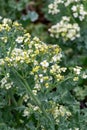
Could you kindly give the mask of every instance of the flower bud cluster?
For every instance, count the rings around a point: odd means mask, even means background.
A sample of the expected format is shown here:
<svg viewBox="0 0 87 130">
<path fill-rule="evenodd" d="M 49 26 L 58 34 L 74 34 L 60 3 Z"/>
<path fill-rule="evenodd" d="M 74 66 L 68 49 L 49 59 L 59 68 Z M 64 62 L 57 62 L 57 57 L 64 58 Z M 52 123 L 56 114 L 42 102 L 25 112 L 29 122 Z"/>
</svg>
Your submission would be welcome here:
<svg viewBox="0 0 87 130">
<path fill-rule="evenodd" d="M 80 37 L 80 28 L 78 24 L 76 23 L 72 23 L 74 24 L 70 23 L 70 18 L 65 16 L 63 16 L 61 21 L 55 25 L 54 25 L 49 29 L 49 33 L 50 32 L 52 37 L 56 37 L 57 38 L 62 37 L 64 41 L 71 40 L 71 41 L 75 40 L 75 39 Z"/>
<path fill-rule="evenodd" d="M 80 37 L 80 25 L 79 23 L 83 21 L 86 21 L 87 16 L 87 12 L 84 5 L 85 5 L 84 2 L 83 2 L 80 0 L 54 0 L 53 3 L 49 4 L 48 7 L 49 10 L 48 13 L 52 13 L 50 14 L 55 15 L 55 13 L 58 17 L 58 21 L 60 18 L 60 22 L 59 20 L 58 23 L 52 26 L 49 30 L 51 34 L 51 36 L 56 38 L 60 38 L 60 36 L 64 39 L 62 40 L 68 41 L 66 40 L 71 40 L 71 41 L 76 39 Z M 63 16 L 63 13 L 62 12 L 64 8 L 65 12 L 64 15 L 66 16 Z M 65 21 L 64 18 L 65 17 L 66 17 Z"/>
<path fill-rule="evenodd" d="M 59 123 L 60 120 L 59 119 L 60 117 L 64 117 L 67 118 L 71 116 L 72 116 L 71 112 L 65 107 L 62 105 L 57 104 L 53 103 L 52 104 L 52 108 L 51 109 L 53 110 L 50 110 L 53 115 L 56 122 L 57 123 Z"/>
<path fill-rule="evenodd" d="M 9 80 L 9 73 L 7 73 L 5 77 L 2 78 L 0 82 L 2 90 L 3 88 L 4 90 L 4 88 L 8 90 L 9 89 L 13 86 L 13 82 Z"/>
<path fill-rule="evenodd" d="M 74 18 L 77 18 L 81 21 L 83 21 L 87 15 L 87 11 L 84 10 L 84 8 L 83 4 L 79 4 L 77 5 L 73 5 L 71 9 L 73 14 Z"/>
</svg>

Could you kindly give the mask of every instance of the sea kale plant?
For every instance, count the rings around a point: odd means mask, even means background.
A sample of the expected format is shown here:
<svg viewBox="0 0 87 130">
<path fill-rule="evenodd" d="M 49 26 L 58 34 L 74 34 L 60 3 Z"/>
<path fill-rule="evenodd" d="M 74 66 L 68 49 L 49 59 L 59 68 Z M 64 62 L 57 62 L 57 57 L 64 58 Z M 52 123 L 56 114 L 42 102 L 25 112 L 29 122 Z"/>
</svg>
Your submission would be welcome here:
<svg viewBox="0 0 87 130">
<path fill-rule="evenodd" d="M 1 18 L 0 23 L 0 130 L 86 130 L 87 126 L 87 112 L 86 108 L 83 110 L 80 109 L 80 102 L 73 96 L 77 87 L 80 86 L 83 81 L 87 79 L 87 74 L 82 67 L 78 66 L 72 66 L 68 68 L 62 66 L 62 58 L 63 56 L 61 48 L 57 45 L 46 44 L 36 37 L 32 38 L 28 32 L 16 21 L 13 22 L 9 19 L 5 18 Z"/>
</svg>

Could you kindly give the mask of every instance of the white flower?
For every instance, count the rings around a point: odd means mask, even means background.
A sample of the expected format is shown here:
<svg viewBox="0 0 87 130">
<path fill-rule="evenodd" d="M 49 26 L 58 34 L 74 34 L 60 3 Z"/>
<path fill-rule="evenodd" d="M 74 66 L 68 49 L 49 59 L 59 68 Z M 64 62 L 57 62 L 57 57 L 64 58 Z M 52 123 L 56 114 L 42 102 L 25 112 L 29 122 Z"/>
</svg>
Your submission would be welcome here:
<svg viewBox="0 0 87 130">
<path fill-rule="evenodd" d="M 83 21 L 84 17 L 83 16 L 79 16 L 80 21 Z"/>
<path fill-rule="evenodd" d="M 4 64 L 4 60 L 2 59 L 0 59 L 0 65 L 3 65 Z"/>
<path fill-rule="evenodd" d="M 12 23 L 11 19 L 6 18 L 5 17 L 2 21 L 3 24 Z"/>
<path fill-rule="evenodd" d="M 58 61 L 62 58 L 62 54 L 60 52 L 58 55 L 54 55 L 52 58 L 52 59 L 54 62 Z"/>
<path fill-rule="evenodd" d="M 23 117 L 24 116 L 25 117 L 29 115 L 29 108 L 26 108 L 24 111 Z"/>
<path fill-rule="evenodd" d="M 37 83 L 36 82 L 34 89 L 40 90 L 41 89 L 41 85 Z"/>
<path fill-rule="evenodd" d="M 2 19 L 1 15 L 0 17 L 0 21 Z"/>
<path fill-rule="evenodd" d="M 49 9 L 53 9 L 53 4 L 49 4 L 48 7 Z"/>
<path fill-rule="evenodd" d="M 43 74 L 39 74 L 39 77 L 43 77 Z"/>
<path fill-rule="evenodd" d="M 29 98 L 28 94 L 24 95 L 23 99 L 24 99 L 25 102 L 27 102 Z"/>
<path fill-rule="evenodd" d="M 73 5 L 75 6 L 72 6 L 71 10 L 74 12 L 78 11 L 77 10 L 77 6 Z"/>
<path fill-rule="evenodd" d="M 1 82 L 1 86 L 4 86 L 7 82 L 7 77 L 4 77 L 0 82 Z"/>
<path fill-rule="evenodd" d="M 66 72 L 67 68 L 63 67 L 61 69 L 62 72 Z"/>
<path fill-rule="evenodd" d="M 78 75 L 82 72 L 81 71 L 82 68 L 78 66 L 75 67 L 77 68 L 73 68 L 74 72 Z"/>
<path fill-rule="evenodd" d="M 75 130 L 81 130 L 79 128 L 75 128 Z"/>
<path fill-rule="evenodd" d="M 14 83 L 7 83 L 6 85 L 5 83 L 5 88 L 8 89 L 10 89 L 12 84 Z"/>
<path fill-rule="evenodd" d="M 14 40 L 18 43 L 22 43 L 24 38 L 22 36 L 18 36 L 16 40 Z"/>
<path fill-rule="evenodd" d="M 42 82 L 44 81 L 42 77 L 40 80 L 40 83 L 44 83 Z"/>
<path fill-rule="evenodd" d="M 36 106 L 34 107 L 34 111 L 36 111 L 40 109 L 38 108 L 40 107 Z"/>
<path fill-rule="evenodd" d="M 55 0 L 54 3 L 48 5 L 49 11 L 49 13 L 54 14 L 52 15 L 59 13 L 61 11 L 58 9 L 58 5 L 61 1 L 56 0 L 58 1 Z"/>
<path fill-rule="evenodd" d="M 32 90 L 33 94 L 36 95 L 37 95 L 37 90 Z"/>
<path fill-rule="evenodd" d="M 70 21 L 70 17 L 64 16 L 63 15 L 62 20 L 66 21 Z"/>
<path fill-rule="evenodd" d="M 87 78 L 87 74 L 83 73 L 82 78 L 85 79 Z"/>
<path fill-rule="evenodd" d="M 40 63 L 42 67 L 48 67 L 49 65 L 49 64 L 45 59 L 44 61 Z"/>
<path fill-rule="evenodd" d="M 77 13 L 73 13 L 73 15 L 76 19 L 78 17 L 78 13 L 76 12 Z"/>
</svg>

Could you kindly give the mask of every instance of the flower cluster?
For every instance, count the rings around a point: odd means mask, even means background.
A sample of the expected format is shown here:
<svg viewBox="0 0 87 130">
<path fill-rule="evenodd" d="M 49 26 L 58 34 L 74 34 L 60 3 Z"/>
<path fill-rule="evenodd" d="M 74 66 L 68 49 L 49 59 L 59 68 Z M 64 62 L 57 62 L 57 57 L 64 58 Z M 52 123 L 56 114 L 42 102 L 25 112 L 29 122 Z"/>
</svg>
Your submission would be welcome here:
<svg viewBox="0 0 87 130">
<path fill-rule="evenodd" d="M 82 74 L 81 73 L 82 67 L 76 66 L 77 67 L 73 68 L 73 72 L 78 76 L 74 77 L 73 81 L 78 81 L 79 80 L 78 75 Z"/>
<path fill-rule="evenodd" d="M 74 18 L 79 18 L 80 21 L 83 21 L 87 15 L 87 13 L 84 9 L 84 8 L 83 4 L 79 4 L 77 5 L 73 5 L 71 9 L 73 13 Z"/>
<path fill-rule="evenodd" d="M 26 108 L 24 109 L 23 116 L 25 117 L 29 117 L 29 113 L 30 114 L 34 112 L 32 111 L 37 112 L 35 111 L 39 112 L 37 111 L 41 112 L 39 107 L 31 104 L 29 103 L 28 103 Z"/>
<path fill-rule="evenodd" d="M 25 44 L 21 47 L 23 48 L 17 48 L 17 47 L 13 49 L 9 58 L 9 50 L 7 54 L 8 55 L 4 58 L 4 62 L 10 67 L 14 67 L 19 69 L 20 70 L 25 68 L 27 66 L 25 65 L 30 65 L 32 69 L 31 70 L 29 74 L 34 76 L 34 80 L 35 84 L 33 92 L 35 94 L 37 93 L 37 89 L 38 91 L 42 89 L 42 86 L 45 86 L 47 88 L 52 85 L 54 79 L 58 81 L 63 80 L 64 76 L 61 74 L 66 71 L 66 69 L 65 67 L 61 67 L 57 64 L 60 62 L 62 56 L 61 49 L 56 45 L 47 45 L 39 40 L 39 39 L 35 37 L 28 45 L 28 49 L 26 50 L 24 46 Z M 50 56 L 49 54 L 50 52 Z M 17 40 L 16 41 L 17 43 Z M 18 43 L 19 45 L 19 42 Z"/>
<path fill-rule="evenodd" d="M 9 74 L 8 72 L 5 76 L 5 77 L 2 78 L 0 82 L 2 90 L 4 88 L 8 90 L 9 89 L 13 86 L 13 82 L 11 81 L 9 81 Z"/>
<path fill-rule="evenodd" d="M 77 65 L 74 69 L 73 67 L 74 72 L 78 75 L 82 72 L 81 71 L 82 68 L 78 66 Z"/>
<path fill-rule="evenodd" d="M 49 30 L 50 32 L 52 37 L 57 37 L 55 38 L 63 37 L 64 42 L 65 41 L 70 40 L 74 41 L 72 40 L 76 40 L 75 39 L 80 37 L 80 28 L 77 23 L 72 23 L 74 24 L 70 23 L 70 18 L 65 16 L 63 16 L 61 21 L 55 25 L 52 26 Z"/>
<path fill-rule="evenodd" d="M 64 4 L 66 7 L 70 5 L 71 4 L 76 3 L 74 4 L 78 4 L 81 0 L 65 0 Z"/>
<path fill-rule="evenodd" d="M 49 10 L 48 13 L 51 13 L 53 15 L 58 14 L 59 17 L 57 18 L 61 17 L 60 16 L 62 17 L 61 18 L 59 22 L 55 25 L 54 25 L 48 30 L 51 32 L 51 36 L 54 37 L 59 38 L 60 36 L 64 39 L 62 40 L 72 40 L 70 41 L 77 39 L 75 38 L 79 38 L 80 36 L 80 27 L 79 23 L 80 21 L 83 22 L 81 21 L 86 20 L 87 12 L 85 9 L 85 7 L 83 3 L 79 0 L 67 0 L 61 1 L 63 0 L 54 0 L 54 2 L 48 5 Z M 65 11 L 66 10 L 64 14 L 65 16 L 61 16 L 62 15 L 62 12 L 61 11 L 63 10 L 63 7 Z M 61 9 L 62 6 L 62 10 Z M 66 20 L 65 18 L 66 17 Z"/>
<path fill-rule="evenodd" d="M 62 105 L 57 104 L 53 103 L 52 104 L 52 110 L 49 111 L 53 114 L 53 115 L 56 121 L 56 123 L 59 123 L 59 117 L 62 117 L 60 116 L 67 118 L 71 116 L 72 115 L 70 111 L 65 107 Z"/>
<path fill-rule="evenodd" d="M 57 81 L 58 82 L 64 79 L 63 73 L 67 70 L 66 69 L 65 67 L 60 67 L 59 63 L 60 63 L 62 56 L 61 50 L 59 46 L 57 45 L 48 45 L 42 42 L 41 42 L 39 38 L 35 37 L 32 39 L 31 39 L 29 34 L 24 31 L 24 34 L 21 34 L 15 37 L 13 43 L 14 43 L 11 47 L 11 44 L 9 45 L 8 50 L 6 53 L 5 57 L 0 59 L 1 61 L 1 66 L 6 65 L 10 67 L 14 67 L 15 69 L 22 70 L 26 69 L 29 67 L 30 67 L 30 71 L 28 71 L 27 76 L 31 75 L 32 76 L 34 77 L 34 83 L 33 90 L 32 90 L 34 94 L 37 94 L 37 91 L 39 91 L 43 88 L 43 89 L 46 88 L 45 89 L 52 86 L 52 85 L 55 87 L 53 84 Z M 8 24 L 6 23 L 10 29 L 8 33 L 13 29 L 13 28 L 17 28 L 15 29 L 18 30 L 20 26 L 20 23 L 18 26 L 18 23 L 14 24 L 14 22 L 10 24 Z M 9 42 L 10 44 L 10 42 L 9 38 L 7 41 L 8 41 L 5 45 L 6 47 Z M 14 30 L 13 35 L 15 32 Z M 8 34 L 5 36 L 7 37 Z M 2 42 L 5 43 L 5 41 Z M 2 25 L 3 27 L 3 22 Z M 2 35 L 1 38 L 2 40 Z M 43 87 L 41 86 L 45 86 Z"/>
<path fill-rule="evenodd" d="M 54 14 L 52 15 L 59 13 L 60 11 L 60 9 L 58 7 L 60 3 L 63 3 L 63 1 L 59 0 L 55 0 L 54 3 L 49 4 L 48 9 L 49 7 L 49 13 Z"/>
<path fill-rule="evenodd" d="M 85 11 L 84 6 L 83 4 L 80 4 L 81 0 L 63 0 L 65 1 L 59 0 L 54 0 L 54 2 L 48 5 L 49 10 L 49 14 L 50 13 L 53 15 L 61 12 L 60 5 L 62 5 L 66 7 L 64 8 L 69 8 L 70 5 L 70 10 L 74 11 L 73 12 L 73 16 L 76 18 L 79 18 L 81 21 L 84 20 L 85 16 L 87 15 L 87 11 Z M 80 15 L 82 16 L 79 16 Z"/>
<path fill-rule="evenodd" d="M 13 22 L 8 19 L 3 19 L 1 25 L 3 28 L 0 32 L 0 33 L 4 35 L 0 35 L 1 44 L 1 48 L 0 49 L 2 53 L 2 54 L 0 57 L 0 71 L 3 71 L 2 70 L 2 66 L 4 70 L 5 66 L 6 66 L 9 68 L 15 68 L 18 72 L 21 71 L 26 73 L 24 77 L 27 78 L 27 77 L 31 77 L 33 81 L 32 86 L 32 91 L 36 96 L 38 91 L 39 92 L 43 91 L 43 92 L 50 87 L 51 87 L 55 88 L 58 82 L 63 80 L 65 71 L 67 70 L 66 67 L 60 67 L 59 63 L 60 63 L 62 57 L 62 53 L 60 47 L 57 45 L 52 45 L 43 43 L 39 38 L 35 37 L 32 39 L 31 40 L 30 34 L 25 31 L 21 26 L 21 25 L 16 22 Z M 7 79 L 6 73 L 5 76 L 2 76 L 1 81 L 1 86 L 2 86 L 7 89 L 9 89 L 12 87 L 13 83 L 13 82 L 7 84 L 7 80 L 8 81 L 10 81 L 10 77 L 8 77 L 8 80 Z M 7 40 L 2 40 L 3 37 L 7 37 Z M 27 68 L 28 72 L 24 72 Z M 10 34 L 10 37 L 8 37 L 8 34 Z M 7 28 L 8 26 L 9 30 Z M 0 72 L 1 75 L 2 72 Z M 16 88 L 18 89 L 17 86 Z M 56 81 L 56 85 L 55 83 Z"/>
</svg>

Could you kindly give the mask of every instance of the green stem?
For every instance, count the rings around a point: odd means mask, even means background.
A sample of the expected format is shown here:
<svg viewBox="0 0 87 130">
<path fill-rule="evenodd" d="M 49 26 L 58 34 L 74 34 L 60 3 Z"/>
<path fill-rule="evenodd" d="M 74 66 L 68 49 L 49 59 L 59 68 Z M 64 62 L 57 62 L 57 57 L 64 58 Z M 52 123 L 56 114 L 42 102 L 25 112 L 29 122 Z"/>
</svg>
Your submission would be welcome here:
<svg viewBox="0 0 87 130">
<path fill-rule="evenodd" d="M 14 97 L 13 93 L 10 93 L 11 97 L 11 99 L 14 105 L 17 106 L 17 103 Z"/>
<path fill-rule="evenodd" d="M 74 23 L 77 23 L 75 19 L 73 17 L 69 8 L 67 6 L 67 11 L 69 14 L 71 18 Z"/>
<path fill-rule="evenodd" d="M 12 43 L 9 53 L 8 57 L 9 56 L 10 58 L 13 48 L 14 50 L 15 44 L 15 43 Z"/>
<path fill-rule="evenodd" d="M 55 130 L 54 127 L 54 125 L 51 119 L 46 112 L 44 107 L 42 105 L 38 98 L 34 95 L 29 85 L 25 79 L 14 69 L 13 70 L 17 75 L 23 82 L 22 81 L 23 86 L 24 86 L 31 97 L 36 105 L 38 105 L 41 110 L 46 118 L 48 119 L 51 124 L 51 129 L 54 130 Z"/>
</svg>

